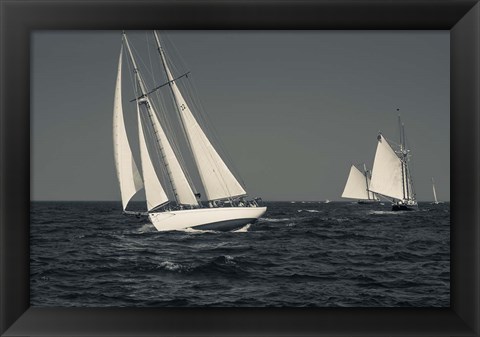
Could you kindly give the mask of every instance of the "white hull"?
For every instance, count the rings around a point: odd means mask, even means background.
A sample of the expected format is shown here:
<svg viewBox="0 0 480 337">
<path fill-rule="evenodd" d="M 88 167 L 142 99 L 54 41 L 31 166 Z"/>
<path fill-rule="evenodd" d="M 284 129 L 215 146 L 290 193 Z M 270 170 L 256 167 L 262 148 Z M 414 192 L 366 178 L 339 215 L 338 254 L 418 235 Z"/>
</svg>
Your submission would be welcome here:
<svg viewBox="0 0 480 337">
<path fill-rule="evenodd" d="M 240 228 L 246 224 L 255 222 L 261 216 L 266 212 L 267 207 L 220 207 L 218 208 L 203 208 L 187 210 L 181 210 L 162 212 L 154 212 L 149 214 L 149 219 L 158 231 L 182 230 L 188 228 L 219 230 L 231 230 Z"/>
</svg>

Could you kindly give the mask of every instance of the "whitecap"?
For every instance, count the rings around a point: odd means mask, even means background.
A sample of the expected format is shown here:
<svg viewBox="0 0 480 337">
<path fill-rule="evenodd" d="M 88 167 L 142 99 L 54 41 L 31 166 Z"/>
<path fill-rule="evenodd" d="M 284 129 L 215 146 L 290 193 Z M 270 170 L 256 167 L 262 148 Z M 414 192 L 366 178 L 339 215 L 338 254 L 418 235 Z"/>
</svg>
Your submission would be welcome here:
<svg viewBox="0 0 480 337">
<path fill-rule="evenodd" d="M 290 218 L 260 218 L 260 220 L 262 220 L 270 222 L 282 222 L 289 221 L 292 219 Z"/>
<path fill-rule="evenodd" d="M 150 223 L 146 223 L 142 225 L 137 231 L 140 233 L 152 232 L 155 231 L 154 225 Z"/>
<path fill-rule="evenodd" d="M 167 260 L 168 261 L 161 262 L 159 266 L 160 267 L 166 270 L 172 271 L 176 271 L 184 269 L 184 267 L 180 264 L 175 263 Z"/>
<path fill-rule="evenodd" d="M 237 230 L 231 231 L 234 232 L 248 232 L 248 230 L 251 226 L 251 224 L 248 224 L 243 227 Z"/>
<path fill-rule="evenodd" d="M 185 233 L 194 234 L 212 233 L 219 233 L 218 231 L 212 230 L 206 230 L 191 228 L 187 228 L 183 229 L 181 229 L 177 230 Z"/>
<path fill-rule="evenodd" d="M 225 260 L 225 264 L 230 265 L 234 265 L 237 263 L 234 261 L 234 257 L 229 255 L 224 255 Z"/>
<path fill-rule="evenodd" d="M 390 211 L 371 211 L 367 214 L 374 215 L 391 214 L 404 214 L 407 212 Z"/>
</svg>

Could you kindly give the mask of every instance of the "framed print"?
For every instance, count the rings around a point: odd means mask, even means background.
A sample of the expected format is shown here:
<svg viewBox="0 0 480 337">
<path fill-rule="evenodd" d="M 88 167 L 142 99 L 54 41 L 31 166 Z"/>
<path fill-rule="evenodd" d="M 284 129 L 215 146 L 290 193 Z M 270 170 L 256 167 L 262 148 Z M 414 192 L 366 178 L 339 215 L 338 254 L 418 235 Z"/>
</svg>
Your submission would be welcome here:
<svg viewBox="0 0 480 337">
<path fill-rule="evenodd" d="M 2 1 L 1 6 L 2 27 L 1 46 L 1 300 L 0 331 L 4 336 L 127 335 L 425 335 L 474 336 L 479 334 L 479 123 L 479 70 L 480 6 L 477 1 L 307 2 L 222 2 L 108 1 L 90 2 Z M 216 74 L 195 90 L 190 67 Z M 235 70 L 211 56 L 213 52 L 233 61 Z M 389 127 L 375 110 L 390 109 Z M 371 264 L 387 270 L 379 281 Z M 242 96 L 240 104 L 234 100 L 223 86 Z M 431 113 L 402 112 L 416 106 Z M 234 159 L 223 152 L 233 148 Z M 328 157 L 328 168 L 318 157 Z"/>
</svg>

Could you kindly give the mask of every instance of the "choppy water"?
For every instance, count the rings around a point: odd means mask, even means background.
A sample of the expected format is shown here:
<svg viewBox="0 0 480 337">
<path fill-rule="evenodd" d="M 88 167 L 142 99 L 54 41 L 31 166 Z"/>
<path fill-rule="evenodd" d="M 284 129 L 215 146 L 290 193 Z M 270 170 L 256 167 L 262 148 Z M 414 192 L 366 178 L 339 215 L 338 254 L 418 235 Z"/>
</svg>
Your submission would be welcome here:
<svg viewBox="0 0 480 337">
<path fill-rule="evenodd" d="M 32 202 L 31 214 L 31 305 L 39 307 L 58 306 L 96 307 L 111 306 L 147 307 L 228 306 L 264 307 L 269 306 L 297 307 L 304 306 L 329 307 L 448 307 L 450 303 L 450 204 L 421 204 L 417 212 L 391 212 L 389 205 L 361 205 L 350 203 L 266 203 L 268 211 L 258 222 L 233 232 L 195 231 L 157 232 L 147 219 L 121 215 L 121 203 L 111 202 Z"/>
</svg>

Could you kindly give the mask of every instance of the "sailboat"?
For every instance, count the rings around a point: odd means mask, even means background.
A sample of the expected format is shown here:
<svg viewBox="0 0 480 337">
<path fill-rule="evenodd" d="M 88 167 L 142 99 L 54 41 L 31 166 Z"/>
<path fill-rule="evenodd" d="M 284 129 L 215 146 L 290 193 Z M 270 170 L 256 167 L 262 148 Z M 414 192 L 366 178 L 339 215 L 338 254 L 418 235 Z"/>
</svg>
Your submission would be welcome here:
<svg viewBox="0 0 480 337">
<path fill-rule="evenodd" d="M 341 196 L 343 198 L 352 199 L 356 199 L 359 204 L 365 204 L 379 201 L 379 199 L 369 188 L 370 182 L 371 180 L 370 173 L 367 169 L 365 164 L 363 164 L 363 173 L 354 165 L 351 166 L 348 178 Z"/>
<path fill-rule="evenodd" d="M 433 205 L 434 204 L 436 205 L 442 203 L 437 200 L 437 198 L 435 186 L 434 179 L 432 176 L 431 180 L 432 182 L 432 187 L 434 199 Z"/>
<path fill-rule="evenodd" d="M 372 172 L 370 188 L 373 192 L 391 199 L 392 201 L 392 211 L 408 211 L 413 210 L 418 206 L 412 180 L 411 172 L 409 165 L 411 154 L 406 145 L 405 128 L 399 116 L 400 134 L 400 145 L 392 147 L 392 144 L 385 138 L 381 132 L 377 135 L 377 145 Z"/>
<path fill-rule="evenodd" d="M 153 34 L 161 65 L 165 73 L 166 83 L 149 90 L 138 66 L 128 39 L 126 33 L 122 32 L 122 44 L 119 58 L 114 98 L 113 127 L 114 149 L 116 170 L 120 187 L 123 210 L 126 214 L 145 214 L 158 231 L 183 230 L 187 228 L 221 230 L 233 230 L 254 222 L 266 212 L 266 207 L 262 206 L 260 198 L 247 199 L 247 193 L 217 151 L 198 122 L 177 83 L 186 76 L 174 77 L 158 34 L 155 30 Z M 203 204 L 187 169 L 174 134 L 167 134 L 168 125 L 163 125 L 158 116 L 153 93 L 164 87 L 168 87 L 173 101 L 171 105 L 175 108 L 181 126 L 183 130 L 184 141 L 188 146 L 205 192 L 208 206 Z M 123 109 L 122 77 L 123 51 L 128 55 L 133 72 L 133 85 L 135 93 L 136 112 L 141 164 L 141 173 L 136 164 L 128 138 Z M 148 212 L 128 212 L 127 207 L 133 196 L 144 187 Z M 159 180 L 154 163 L 160 168 L 163 179 Z M 147 147 L 148 143 L 154 143 L 154 149 Z"/>
</svg>

